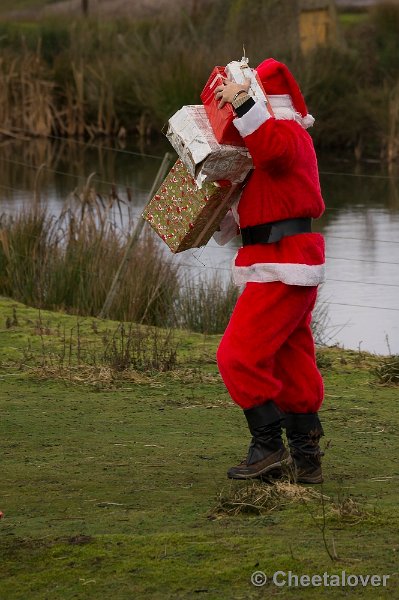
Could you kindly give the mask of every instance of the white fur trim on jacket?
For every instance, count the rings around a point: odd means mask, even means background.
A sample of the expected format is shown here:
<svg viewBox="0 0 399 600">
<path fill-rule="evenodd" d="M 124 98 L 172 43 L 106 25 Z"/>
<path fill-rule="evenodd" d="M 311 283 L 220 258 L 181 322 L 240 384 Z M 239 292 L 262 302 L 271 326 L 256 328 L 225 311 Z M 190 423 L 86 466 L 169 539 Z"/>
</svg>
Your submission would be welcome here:
<svg viewBox="0 0 399 600">
<path fill-rule="evenodd" d="M 258 101 L 240 118 L 235 118 L 233 122 L 238 131 L 242 137 L 244 137 L 251 134 L 259 128 L 263 123 L 269 119 L 271 115 L 269 113 L 267 109 L 264 101 Z"/>
<path fill-rule="evenodd" d="M 288 285 L 311 286 L 315 286 L 321 284 L 325 279 L 325 264 L 313 265 L 290 263 L 258 263 L 248 266 L 237 266 L 233 264 L 233 279 L 235 284 L 239 286 L 244 285 L 249 282 L 257 282 L 261 283 L 266 282 L 280 281 Z"/>
</svg>

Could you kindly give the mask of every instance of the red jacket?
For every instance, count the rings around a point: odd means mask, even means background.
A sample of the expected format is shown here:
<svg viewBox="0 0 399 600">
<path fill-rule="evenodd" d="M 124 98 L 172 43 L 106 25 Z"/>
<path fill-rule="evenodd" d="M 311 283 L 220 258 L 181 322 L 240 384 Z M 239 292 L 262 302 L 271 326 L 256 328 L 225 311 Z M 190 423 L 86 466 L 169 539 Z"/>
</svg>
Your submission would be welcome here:
<svg viewBox="0 0 399 600">
<path fill-rule="evenodd" d="M 325 209 L 321 194 L 316 157 L 311 137 L 296 120 L 276 119 L 270 116 L 264 103 L 257 102 L 247 113 L 234 121 L 253 159 L 254 169 L 244 189 L 238 205 L 239 224 L 241 228 L 273 221 L 298 217 L 319 218 Z M 249 245 L 240 249 L 235 260 L 234 277 L 238 285 L 249 281 L 280 281 L 295 285 L 316 285 L 324 280 L 324 241 L 322 235 L 315 233 L 305 233 L 285 237 L 278 243 Z"/>
</svg>

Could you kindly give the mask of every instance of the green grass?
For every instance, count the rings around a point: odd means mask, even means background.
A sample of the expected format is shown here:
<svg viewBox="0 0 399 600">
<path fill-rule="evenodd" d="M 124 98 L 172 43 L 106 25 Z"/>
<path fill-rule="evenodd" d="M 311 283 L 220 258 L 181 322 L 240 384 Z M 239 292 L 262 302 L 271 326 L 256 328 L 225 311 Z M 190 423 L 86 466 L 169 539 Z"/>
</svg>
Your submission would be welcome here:
<svg viewBox="0 0 399 600">
<path fill-rule="evenodd" d="M 339 24 L 345 27 L 349 27 L 351 26 L 360 24 L 364 22 L 369 18 L 369 14 L 367 10 L 363 11 L 345 12 L 338 12 L 338 20 Z"/>
<path fill-rule="evenodd" d="M 262 516 L 217 517 L 214 511 L 220 492 L 230 493 L 224 471 L 244 455 L 248 438 L 241 411 L 232 404 L 219 377 L 213 357 L 219 337 L 179 332 L 179 367 L 175 373 L 135 375 L 114 383 L 78 384 L 40 375 L 43 358 L 58 346 L 57 327 L 76 328 L 76 317 L 43 311 L 42 322 L 47 322 L 45 335 L 38 335 L 38 311 L 4 298 L 0 300 L 0 438 L 2 447 L 0 508 L 6 515 L 0 522 L 0 598 L 5 600 L 90 598 L 141 599 L 255 599 L 263 597 L 301 598 L 394 598 L 397 592 L 398 516 L 397 510 L 398 464 L 398 387 L 377 387 L 370 384 L 375 359 L 366 354 L 332 349 L 324 351 L 326 397 L 321 414 L 326 433 L 323 493 L 331 499 L 326 501 L 324 522 L 320 502 L 285 504 Z M 278 569 L 303 574 L 329 573 L 392 574 L 388 588 L 277 588 L 271 584 L 258 589 L 250 584 L 250 574 L 258 569 L 270 575 Z M 116 324 L 81 320 L 82 343 L 95 340 L 101 330 Z M 348 498 L 358 503 L 360 513 L 339 516 L 332 508 L 344 505 Z M 333 539 L 338 560 L 332 562 L 326 552 L 320 528 L 324 524 L 328 549 L 333 553 Z"/>
</svg>

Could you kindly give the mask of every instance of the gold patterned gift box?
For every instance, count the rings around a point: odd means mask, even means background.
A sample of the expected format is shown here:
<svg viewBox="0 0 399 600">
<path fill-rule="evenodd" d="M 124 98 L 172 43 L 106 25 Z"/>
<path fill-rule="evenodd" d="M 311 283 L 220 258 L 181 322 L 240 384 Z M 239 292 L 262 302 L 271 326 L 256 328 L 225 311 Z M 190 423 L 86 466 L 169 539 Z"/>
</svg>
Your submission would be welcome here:
<svg viewBox="0 0 399 600">
<path fill-rule="evenodd" d="M 241 186 L 228 183 L 220 185 L 212 183 L 204 183 L 200 189 L 180 159 L 174 165 L 158 191 L 146 206 L 142 216 L 174 253 L 205 245 L 219 227 L 220 223 L 232 204 L 240 194 Z"/>
</svg>

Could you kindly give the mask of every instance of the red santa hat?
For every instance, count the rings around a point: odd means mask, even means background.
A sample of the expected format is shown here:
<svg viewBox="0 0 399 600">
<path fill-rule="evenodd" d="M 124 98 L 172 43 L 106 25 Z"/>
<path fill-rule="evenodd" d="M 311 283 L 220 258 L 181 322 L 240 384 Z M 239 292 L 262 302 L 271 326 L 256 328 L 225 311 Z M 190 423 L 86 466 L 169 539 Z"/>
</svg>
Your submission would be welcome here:
<svg viewBox="0 0 399 600">
<path fill-rule="evenodd" d="M 312 127 L 314 119 L 308 112 L 306 104 L 298 84 L 286 65 L 272 58 L 263 61 L 256 69 L 262 84 L 271 101 L 272 107 L 274 107 L 273 96 L 289 95 L 291 99 L 294 110 L 301 115 L 301 122 L 304 128 Z"/>
</svg>

